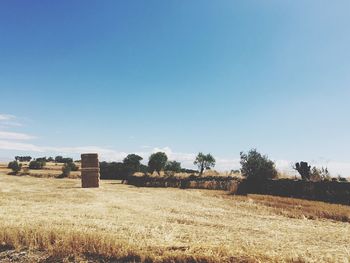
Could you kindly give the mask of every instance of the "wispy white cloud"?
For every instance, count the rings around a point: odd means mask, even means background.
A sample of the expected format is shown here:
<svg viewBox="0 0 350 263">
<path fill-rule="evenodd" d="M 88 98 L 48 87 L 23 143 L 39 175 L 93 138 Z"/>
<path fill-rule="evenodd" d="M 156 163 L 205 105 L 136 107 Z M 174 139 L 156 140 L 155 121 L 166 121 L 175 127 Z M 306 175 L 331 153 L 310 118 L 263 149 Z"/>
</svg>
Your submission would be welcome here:
<svg viewBox="0 0 350 263">
<path fill-rule="evenodd" d="M 41 147 L 34 145 L 35 144 L 23 143 L 14 141 L 0 140 L 0 149 L 7 150 L 23 151 L 30 152 L 45 152 L 45 150 Z"/>
<path fill-rule="evenodd" d="M 0 131 L 0 139 L 20 140 L 28 140 L 36 138 L 37 137 L 32 136 L 27 134 L 14 132 Z"/>
<path fill-rule="evenodd" d="M 13 115 L 7 114 L 0 114 L 0 121 L 2 121 L 11 120 L 17 118 Z"/>
<path fill-rule="evenodd" d="M 9 114 L 0 114 L 0 125 L 1 127 L 16 126 L 22 126 L 22 124 L 15 120 L 17 119 L 16 116 Z"/>
</svg>

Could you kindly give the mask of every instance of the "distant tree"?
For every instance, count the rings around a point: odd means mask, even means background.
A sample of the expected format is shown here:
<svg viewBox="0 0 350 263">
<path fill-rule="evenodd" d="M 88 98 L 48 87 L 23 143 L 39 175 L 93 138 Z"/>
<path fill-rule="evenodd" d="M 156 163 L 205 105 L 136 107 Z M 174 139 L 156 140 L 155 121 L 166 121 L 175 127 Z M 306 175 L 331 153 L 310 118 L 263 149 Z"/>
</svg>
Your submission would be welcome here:
<svg viewBox="0 0 350 263">
<path fill-rule="evenodd" d="M 159 174 L 161 170 L 164 170 L 166 164 L 168 159 L 167 155 L 163 152 L 156 152 L 158 153 L 154 153 L 149 157 L 148 168 L 149 166 L 149 170 L 152 174 L 155 170 Z"/>
<path fill-rule="evenodd" d="M 63 157 L 61 156 L 56 156 L 55 158 L 55 162 L 60 163 L 62 162 Z"/>
<path fill-rule="evenodd" d="M 172 171 L 177 173 L 181 172 L 181 163 L 176 161 L 168 161 L 165 166 L 165 171 Z"/>
<path fill-rule="evenodd" d="M 277 177 L 277 170 L 276 170 L 274 162 L 268 159 L 269 158 L 265 155 L 261 155 L 256 149 L 252 149 L 246 154 L 242 152 L 240 154 L 240 159 L 241 157 L 240 163 L 242 167 L 241 170 L 241 174 L 248 179 L 259 180 L 263 180 L 275 178 Z"/>
<path fill-rule="evenodd" d="M 64 158 L 61 156 L 56 156 L 55 158 L 55 162 L 58 163 L 72 163 L 73 161 L 73 159 L 71 158 Z"/>
<path fill-rule="evenodd" d="M 47 162 L 54 162 L 55 161 L 53 157 L 48 157 L 47 160 Z"/>
<path fill-rule="evenodd" d="M 342 182 L 347 182 L 348 180 L 344 177 L 343 177 L 340 175 L 338 175 L 337 179 L 336 177 L 337 181 Z"/>
<path fill-rule="evenodd" d="M 13 161 L 8 164 L 8 168 L 12 169 L 13 173 L 13 174 L 17 174 L 21 169 L 22 168 L 22 164 L 21 164 L 16 161 Z"/>
<path fill-rule="evenodd" d="M 47 162 L 47 158 L 45 157 L 39 157 L 34 160 L 41 162 L 45 162 L 46 163 Z"/>
<path fill-rule="evenodd" d="M 31 156 L 15 156 L 15 160 L 21 162 L 30 162 L 32 158 Z"/>
<path fill-rule="evenodd" d="M 195 162 L 194 160 L 194 165 L 196 165 L 198 166 L 199 174 L 202 175 L 205 169 L 210 169 L 210 168 L 215 166 L 216 161 L 214 157 L 210 154 L 206 154 L 206 155 L 201 152 L 196 156 Z"/>
<path fill-rule="evenodd" d="M 302 180 L 310 180 L 311 178 L 311 166 L 306 162 L 301 161 L 301 162 L 298 163 L 298 162 L 294 165 L 293 169 L 297 170 L 298 172 L 301 176 Z"/>
<path fill-rule="evenodd" d="M 42 161 L 33 160 L 35 161 L 31 161 L 29 164 L 29 169 L 41 169 L 45 166 L 45 162 L 40 162 Z"/>
<path fill-rule="evenodd" d="M 141 156 L 134 154 L 130 154 L 126 156 L 123 161 L 124 166 L 127 173 L 128 174 L 132 174 L 140 171 L 140 168 L 141 162 L 140 162 L 143 158 Z"/>
</svg>

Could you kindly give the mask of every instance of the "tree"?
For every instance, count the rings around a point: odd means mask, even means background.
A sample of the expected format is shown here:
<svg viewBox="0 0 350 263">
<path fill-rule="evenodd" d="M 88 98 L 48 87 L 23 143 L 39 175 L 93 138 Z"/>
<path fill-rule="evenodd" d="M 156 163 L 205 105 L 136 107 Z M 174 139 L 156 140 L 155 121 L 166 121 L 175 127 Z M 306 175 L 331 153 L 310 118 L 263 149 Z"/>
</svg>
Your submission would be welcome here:
<svg viewBox="0 0 350 263">
<path fill-rule="evenodd" d="M 21 162 L 30 162 L 32 158 L 33 157 L 27 156 L 15 156 L 15 160 Z"/>
<path fill-rule="evenodd" d="M 163 170 L 165 167 L 166 163 L 168 159 L 167 155 L 163 152 L 156 152 L 158 153 L 154 153 L 149 157 L 148 168 L 149 166 L 149 170 L 152 174 L 155 170 L 159 174 L 161 170 Z"/>
<path fill-rule="evenodd" d="M 210 168 L 215 166 L 216 161 L 214 157 L 210 154 L 206 154 L 206 155 L 201 152 L 199 152 L 194 162 L 195 163 L 193 164 L 198 166 L 199 174 L 202 175 L 205 169 L 210 169 Z"/>
<path fill-rule="evenodd" d="M 58 163 L 69 163 L 73 162 L 73 159 L 71 158 L 64 158 L 61 156 L 56 156 L 55 158 L 55 162 Z"/>
<path fill-rule="evenodd" d="M 141 156 L 134 154 L 130 154 L 126 156 L 123 161 L 124 166 L 127 173 L 128 174 L 132 174 L 140 171 L 140 167 L 141 163 L 139 162 L 143 159 Z"/>
<path fill-rule="evenodd" d="M 168 162 L 167 162 L 165 167 L 165 171 L 172 171 L 177 173 L 181 172 L 181 163 L 176 161 L 170 161 Z"/>
<path fill-rule="evenodd" d="M 22 168 L 22 164 L 21 164 L 16 161 L 13 161 L 8 164 L 8 168 L 12 169 L 13 173 L 13 174 L 17 174 L 21 169 Z"/>
<path fill-rule="evenodd" d="M 277 177 L 277 170 L 276 170 L 274 162 L 268 159 L 269 158 L 265 155 L 261 155 L 256 149 L 252 149 L 246 154 L 242 152 L 240 154 L 240 159 L 241 157 L 240 163 L 242 167 L 241 170 L 242 175 L 248 179 L 261 180 L 272 179 L 276 177 Z"/>
<path fill-rule="evenodd" d="M 306 162 L 300 161 L 302 162 L 297 162 L 293 168 L 294 169 L 298 171 L 298 172 L 301 176 L 302 180 L 310 180 L 311 176 L 311 166 Z"/>
</svg>

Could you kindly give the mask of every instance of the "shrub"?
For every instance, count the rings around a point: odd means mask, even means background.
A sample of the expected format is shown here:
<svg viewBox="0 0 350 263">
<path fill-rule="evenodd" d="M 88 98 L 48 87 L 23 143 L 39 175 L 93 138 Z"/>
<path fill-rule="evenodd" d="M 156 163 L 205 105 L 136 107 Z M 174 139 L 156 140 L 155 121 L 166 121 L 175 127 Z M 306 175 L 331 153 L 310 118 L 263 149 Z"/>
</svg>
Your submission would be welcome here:
<svg viewBox="0 0 350 263">
<path fill-rule="evenodd" d="M 331 179 L 328 169 L 323 167 L 320 169 L 316 167 L 315 166 L 311 168 L 311 166 L 306 162 L 301 161 L 301 162 L 295 164 L 295 166 L 293 168 L 298 171 L 298 172 L 301 176 L 302 180 L 313 181 L 330 181 Z"/>
<path fill-rule="evenodd" d="M 69 176 L 71 171 L 78 171 L 79 169 L 79 167 L 73 162 L 69 163 L 65 163 L 62 167 L 62 173 L 60 177 L 61 178 L 67 177 Z"/>
<path fill-rule="evenodd" d="M 69 176 L 71 171 L 72 171 L 71 163 L 65 163 L 62 168 L 62 173 L 60 177 L 62 178 L 67 177 Z"/>
<path fill-rule="evenodd" d="M 155 172 L 156 170 L 159 175 L 160 171 L 164 169 L 168 159 L 167 155 L 163 152 L 156 152 L 158 153 L 153 153 L 149 158 L 148 166 L 151 173 Z"/>
<path fill-rule="evenodd" d="M 13 161 L 8 164 L 8 168 L 12 169 L 13 173 L 13 174 L 17 174 L 21 169 L 22 168 L 22 164 L 21 164 L 16 161 Z"/>
<path fill-rule="evenodd" d="M 311 172 L 310 179 L 312 181 L 330 181 L 331 179 L 331 177 L 329 173 L 327 168 L 323 168 L 323 167 L 320 169 L 316 167 L 313 167 Z"/>
<path fill-rule="evenodd" d="M 240 154 L 240 159 L 241 157 L 240 163 L 242 166 L 241 171 L 242 175 L 248 179 L 261 180 L 272 179 L 277 177 L 277 170 L 276 170 L 274 162 L 268 159 L 269 158 L 265 155 L 261 155 L 256 149 L 252 149 L 246 154 L 242 152 Z"/>
<path fill-rule="evenodd" d="M 194 165 L 197 165 L 199 170 L 199 174 L 202 175 L 204 170 L 206 169 L 210 169 L 215 166 L 216 161 L 214 157 L 210 154 L 206 154 L 206 155 L 201 152 L 196 156 L 195 162 L 194 160 Z"/>
<path fill-rule="evenodd" d="M 29 164 L 29 169 L 42 169 L 45 165 L 46 163 L 41 161 L 33 160 L 35 161 L 31 161 Z"/>
<path fill-rule="evenodd" d="M 344 177 L 340 177 L 342 176 L 338 175 L 337 180 L 340 182 L 347 182 L 347 179 Z"/>
</svg>

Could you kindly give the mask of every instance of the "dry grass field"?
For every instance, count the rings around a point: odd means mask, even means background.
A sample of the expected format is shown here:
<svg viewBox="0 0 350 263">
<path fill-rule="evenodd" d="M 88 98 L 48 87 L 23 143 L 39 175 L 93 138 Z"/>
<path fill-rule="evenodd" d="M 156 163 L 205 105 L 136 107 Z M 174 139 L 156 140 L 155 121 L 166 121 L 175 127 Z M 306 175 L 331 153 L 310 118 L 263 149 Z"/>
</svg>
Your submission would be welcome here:
<svg viewBox="0 0 350 263">
<path fill-rule="evenodd" d="M 0 174 L 0 244 L 4 247 L 25 248 L 30 251 L 42 251 L 56 258 L 91 256 L 103 259 L 118 259 L 122 261 L 140 262 L 350 262 L 350 223 L 341 221 L 348 221 L 350 214 L 350 208 L 346 206 L 333 205 L 316 202 L 261 196 L 228 196 L 224 191 L 195 190 L 191 189 L 185 190 L 169 188 L 139 188 L 121 184 L 117 181 L 102 181 L 100 189 L 80 189 L 80 180 L 44 178 L 37 178 L 26 176 L 12 176 Z M 345 216 L 347 220 L 340 216 L 327 217 L 320 210 L 329 210 L 332 214 Z"/>
<path fill-rule="evenodd" d="M 24 174 L 29 175 L 35 177 L 43 178 L 47 178 L 56 177 L 62 174 L 62 168 L 63 164 L 50 162 L 47 162 L 44 168 L 39 170 L 32 170 L 28 168 L 29 163 L 27 162 L 22 162 L 22 169 L 19 174 Z M 8 174 L 8 173 L 12 172 L 11 169 L 7 169 L 8 163 L 0 163 L 0 173 Z M 73 179 L 76 178 L 80 178 L 80 171 L 72 171 L 70 174 L 69 178 Z M 79 164 L 75 163 L 79 166 L 81 165 Z"/>
</svg>

